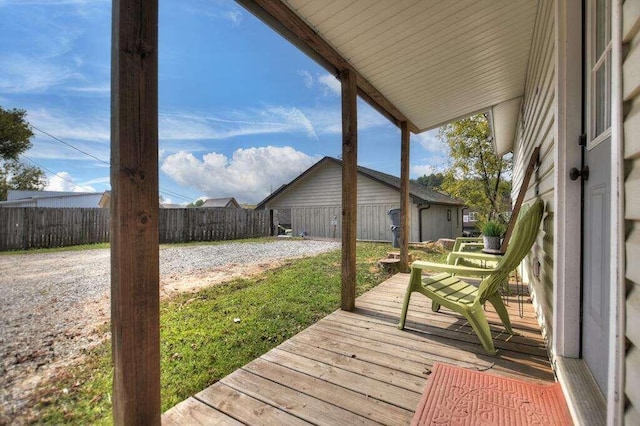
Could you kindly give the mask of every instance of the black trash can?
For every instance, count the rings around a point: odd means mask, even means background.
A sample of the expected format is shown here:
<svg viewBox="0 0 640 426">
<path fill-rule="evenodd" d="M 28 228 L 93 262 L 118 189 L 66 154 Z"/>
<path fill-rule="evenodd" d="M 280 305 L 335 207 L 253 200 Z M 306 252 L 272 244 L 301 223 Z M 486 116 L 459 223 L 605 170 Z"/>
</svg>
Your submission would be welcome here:
<svg viewBox="0 0 640 426">
<path fill-rule="evenodd" d="M 391 218 L 392 224 L 390 227 L 390 229 L 393 234 L 392 245 L 395 249 L 400 247 L 399 243 L 400 223 L 400 211 L 399 207 L 394 209 L 390 209 L 388 212 L 389 217 Z"/>
</svg>

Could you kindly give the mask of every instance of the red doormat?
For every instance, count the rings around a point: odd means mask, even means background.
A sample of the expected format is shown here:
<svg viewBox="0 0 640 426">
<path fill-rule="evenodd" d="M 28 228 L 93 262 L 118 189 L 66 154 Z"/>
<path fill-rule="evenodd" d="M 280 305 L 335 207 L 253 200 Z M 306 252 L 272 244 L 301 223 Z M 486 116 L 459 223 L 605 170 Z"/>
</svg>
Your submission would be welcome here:
<svg viewBox="0 0 640 426">
<path fill-rule="evenodd" d="M 555 425 L 572 425 L 571 418 L 559 383 L 548 385 L 539 385 L 465 369 L 444 364 L 436 363 L 412 421 L 412 425 L 540 425 L 548 426 Z"/>
</svg>

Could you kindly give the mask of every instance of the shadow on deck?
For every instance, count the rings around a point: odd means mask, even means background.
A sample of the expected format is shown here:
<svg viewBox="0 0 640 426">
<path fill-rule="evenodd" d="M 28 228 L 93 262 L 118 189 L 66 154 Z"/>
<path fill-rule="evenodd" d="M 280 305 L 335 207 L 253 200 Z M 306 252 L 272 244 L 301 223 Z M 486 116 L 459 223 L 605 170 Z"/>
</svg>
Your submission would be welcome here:
<svg viewBox="0 0 640 426">
<path fill-rule="evenodd" d="M 430 300 L 416 292 L 412 297 L 405 331 L 397 330 L 397 324 L 409 274 L 398 274 L 357 299 L 355 312 L 336 311 L 277 347 L 194 396 L 172 408 L 163 415 L 163 424 L 348 424 L 409 424 L 435 361 L 496 374 L 541 382 L 552 382 L 554 378 L 532 305 L 525 302 L 521 319 L 516 297 L 508 297 L 508 308 L 516 336 L 507 335 L 491 306 L 487 303 L 487 314 L 494 336 L 497 356 L 487 355 L 470 327 L 462 317 L 443 308 L 440 313 L 432 313 Z"/>
</svg>

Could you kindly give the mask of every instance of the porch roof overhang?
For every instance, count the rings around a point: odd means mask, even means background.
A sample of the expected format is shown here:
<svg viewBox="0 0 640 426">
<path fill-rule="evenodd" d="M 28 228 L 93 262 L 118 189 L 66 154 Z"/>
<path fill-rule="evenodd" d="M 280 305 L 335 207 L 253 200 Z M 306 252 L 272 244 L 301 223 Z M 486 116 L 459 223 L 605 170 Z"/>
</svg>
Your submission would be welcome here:
<svg viewBox="0 0 640 426">
<path fill-rule="evenodd" d="M 514 135 L 517 110 L 514 117 L 513 100 L 523 96 L 527 66 L 536 16 L 538 1 L 526 0 L 505 1 L 499 0 L 428 1 L 420 0 L 376 1 L 366 0 L 236 0 L 301 49 L 336 76 L 346 67 L 357 72 L 358 94 L 395 123 L 407 121 L 412 132 L 420 133 L 478 112 L 487 112 L 507 102 L 510 107 L 493 116 L 494 128 L 509 129 L 494 135 L 499 151 L 509 147 Z"/>
</svg>

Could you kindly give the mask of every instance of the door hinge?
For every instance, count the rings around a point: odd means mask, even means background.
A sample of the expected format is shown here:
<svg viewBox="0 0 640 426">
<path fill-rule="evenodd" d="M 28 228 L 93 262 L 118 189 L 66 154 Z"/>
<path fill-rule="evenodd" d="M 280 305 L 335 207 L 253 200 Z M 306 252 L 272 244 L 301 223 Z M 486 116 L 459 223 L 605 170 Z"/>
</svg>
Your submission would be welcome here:
<svg viewBox="0 0 640 426">
<path fill-rule="evenodd" d="M 587 135 L 583 133 L 579 137 L 579 146 L 586 146 L 587 144 Z"/>
</svg>

